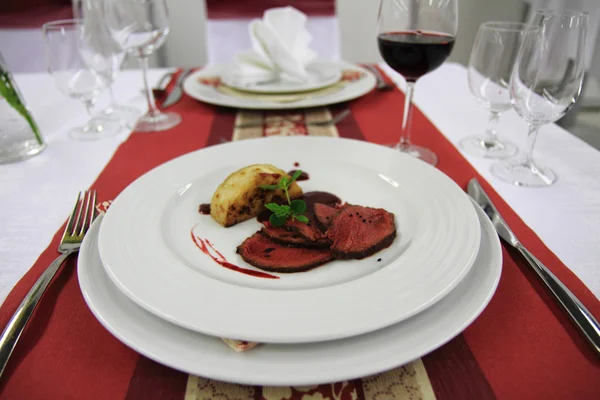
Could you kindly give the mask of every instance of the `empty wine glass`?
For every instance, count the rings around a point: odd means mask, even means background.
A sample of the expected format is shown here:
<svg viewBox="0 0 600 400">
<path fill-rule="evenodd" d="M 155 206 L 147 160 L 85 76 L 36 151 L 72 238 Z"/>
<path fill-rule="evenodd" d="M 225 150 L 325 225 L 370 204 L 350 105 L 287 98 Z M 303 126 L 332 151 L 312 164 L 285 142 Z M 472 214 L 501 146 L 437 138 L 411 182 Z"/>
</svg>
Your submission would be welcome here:
<svg viewBox="0 0 600 400">
<path fill-rule="evenodd" d="M 71 97 L 82 101 L 86 107 L 91 119 L 85 126 L 73 129 L 70 133 L 71 137 L 82 140 L 93 140 L 118 134 L 120 130 L 120 123 L 93 116 L 93 110 L 96 99 L 99 93 L 107 87 L 107 80 L 87 65 L 80 53 L 83 37 L 82 21 L 72 19 L 55 21 L 44 24 L 42 28 L 44 37 L 48 70 L 54 78 L 59 90 Z"/>
<path fill-rule="evenodd" d="M 102 111 L 102 114 L 120 121 L 130 128 L 141 114 L 141 110 L 136 107 L 116 103 L 112 86 L 124 60 L 125 52 L 113 39 L 102 17 L 102 2 L 95 0 L 73 0 L 73 10 L 75 18 L 83 20 L 84 36 L 84 44 L 81 49 L 82 56 L 88 65 L 108 80 L 108 91 L 111 102 L 108 108 Z"/>
<path fill-rule="evenodd" d="M 523 159 L 511 160 L 492 165 L 491 172 L 497 177 L 515 185 L 536 187 L 552 185 L 555 181 L 557 176 L 552 170 L 538 164 L 533 157 L 533 150 L 539 130 L 542 125 L 557 121 L 571 109 L 580 95 L 585 68 L 585 44 L 588 22 L 588 14 L 584 12 L 568 11 L 538 10 L 534 14 L 523 38 L 510 81 L 510 93 L 513 106 L 518 114 L 529 123 L 528 144 L 527 154 Z"/>
<path fill-rule="evenodd" d="M 139 119 L 134 130 L 145 132 L 162 131 L 172 128 L 181 122 L 181 117 L 175 113 L 163 113 L 157 109 L 152 91 L 147 79 L 148 59 L 150 55 L 164 43 L 169 32 L 169 19 L 167 6 L 165 0 L 103 0 L 104 6 L 104 20 L 112 36 L 121 48 L 138 58 L 143 71 L 144 86 L 149 109 L 147 113 Z"/>
<path fill-rule="evenodd" d="M 439 67 L 449 55 L 453 47 L 458 26 L 458 9 L 457 0 L 432 1 L 428 0 L 381 0 L 379 12 L 378 29 L 378 42 L 380 53 L 387 64 L 406 79 L 406 93 L 400 141 L 390 146 L 402 152 L 409 154 L 433 165 L 437 164 L 437 156 L 430 150 L 420 146 L 413 145 L 410 140 L 412 101 L 415 83 L 417 79 Z"/>
<path fill-rule="evenodd" d="M 460 147 L 468 153 L 489 158 L 505 158 L 514 155 L 517 151 L 517 146 L 507 141 L 500 141 L 497 137 L 496 128 L 500 115 L 511 108 L 511 102 L 509 90 L 509 84 L 512 71 L 526 24 L 510 22 L 486 22 L 479 27 L 471 53 L 468 69 L 468 81 L 470 90 L 489 112 L 489 123 L 485 134 L 466 137 L 459 142 Z"/>
</svg>

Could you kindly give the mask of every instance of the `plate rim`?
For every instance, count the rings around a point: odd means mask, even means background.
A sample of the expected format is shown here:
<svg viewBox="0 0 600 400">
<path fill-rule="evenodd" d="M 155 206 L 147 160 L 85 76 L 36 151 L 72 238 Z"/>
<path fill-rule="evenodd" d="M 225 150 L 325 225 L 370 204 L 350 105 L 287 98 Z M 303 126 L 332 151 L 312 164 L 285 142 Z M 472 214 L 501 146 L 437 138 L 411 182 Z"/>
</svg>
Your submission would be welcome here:
<svg viewBox="0 0 600 400">
<path fill-rule="evenodd" d="M 227 64 L 216 64 L 193 72 L 185 79 L 182 86 L 185 93 L 189 96 L 199 101 L 209 104 L 232 108 L 240 108 L 252 110 L 277 110 L 300 109 L 325 106 L 336 104 L 352 100 L 362 96 L 372 91 L 376 85 L 376 78 L 373 73 L 359 65 L 341 60 L 331 60 L 339 64 L 341 70 L 344 67 L 351 68 L 362 72 L 366 74 L 364 88 L 360 90 L 356 89 L 343 95 L 345 90 L 351 87 L 344 88 L 341 92 L 325 95 L 318 98 L 289 103 L 279 103 L 260 101 L 252 101 L 227 97 L 234 101 L 221 101 L 212 97 L 198 95 L 194 88 L 197 84 L 196 79 L 208 73 L 214 75 L 216 71 L 225 68 Z"/>
<path fill-rule="evenodd" d="M 255 373 L 252 369 L 242 366 L 243 371 L 237 371 L 229 365 L 218 367 L 210 362 L 194 362 L 192 368 L 182 368 L 177 356 L 171 348 L 163 348 L 163 344 L 153 344 L 161 349 L 148 349 L 135 342 L 139 339 L 127 337 L 132 333 L 123 333 L 127 328 L 116 326 L 114 321 L 110 321 L 111 316 L 106 317 L 95 303 L 108 301 L 105 295 L 94 299 L 87 288 L 91 281 L 91 276 L 87 270 L 92 267 L 88 261 L 90 252 L 96 247 L 96 262 L 101 264 L 97 250 L 97 236 L 102 217 L 97 218 L 83 242 L 78 258 L 78 281 L 86 304 L 100 324 L 121 342 L 135 351 L 157 362 L 187 373 L 221 381 L 244 385 L 283 386 L 294 386 L 322 384 L 360 378 L 392 369 L 423 356 L 439 348 L 457 336 L 475 321 L 487 307 L 497 289 L 503 269 L 503 258 L 500 240 L 491 222 L 476 203 L 472 202 L 478 216 L 482 232 L 482 240 L 488 239 L 489 253 L 484 261 L 487 265 L 477 265 L 469 274 L 486 273 L 484 281 L 487 287 L 478 284 L 482 280 L 473 280 L 469 290 L 454 292 L 454 297 L 450 297 L 454 303 L 468 302 L 473 309 L 467 314 L 457 317 L 443 312 L 441 320 L 426 314 L 432 314 L 435 307 L 443 307 L 444 299 L 430 309 L 424 311 L 422 317 L 433 319 L 433 324 L 439 323 L 443 329 L 448 327 L 443 318 L 447 315 L 451 322 L 462 321 L 449 331 L 434 330 L 436 338 L 429 338 L 429 343 L 417 350 L 410 348 L 411 356 L 404 355 L 400 360 L 393 356 L 397 353 L 389 351 L 390 357 L 377 359 L 375 366 L 360 360 L 369 350 L 351 352 L 356 362 L 344 364 L 356 368 L 349 372 L 333 368 L 314 368 L 320 372 L 310 376 L 294 374 L 290 376 L 278 376 L 282 370 L 278 365 L 273 365 L 273 374 Z M 428 320 L 416 321 L 416 316 L 384 329 L 392 332 L 407 324 L 422 325 L 429 324 Z M 253 353 L 264 349 L 256 348 L 242 355 L 227 347 L 226 343 L 219 343 L 227 353 L 252 361 Z M 378 332 L 374 332 L 356 337 L 341 339 L 340 342 L 359 342 Z M 157 318 L 123 296 L 124 300 L 131 303 L 139 313 L 147 313 L 153 318 Z M 162 321 L 170 329 L 186 331 L 181 327 Z M 322 363 L 328 357 L 318 357 L 314 363 Z M 290 346 L 308 347 L 315 344 L 309 343 Z M 219 358 L 220 363 L 229 363 L 225 358 Z M 201 333 L 192 332 L 200 337 L 208 336 Z M 391 339 L 395 339 L 402 335 L 393 334 Z M 388 340 L 382 346 L 391 347 Z M 479 297 L 476 305 L 472 296 Z M 358 349 L 355 344 L 346 348 Z M 275 346 L 275 350 L 281 346 L 291 345 L 266 345 Z M 148 329 L 151 334 L 155 334 L 154 330 Z M 464 306 L 454 309 L 464 310 Z M 108 285 L 113 283 L 107 278 Z M 404 339 L 397 339 L 400 343 Z M 107 272 L 102 268 L 103 273 Z"/>
<path fill-rule="evenodd" d="M 258 94 L 285 94 L 302 93 L 327 87 L 339 82 L 342 77 L 342 70 L 340 64 L 332 60 L 317 59 L 306 66 L 307 69 L 316 64 L 327 64 L 332 66 L 337 69 L 335 77 L 320 83 L 311 85 L 307 85 L 298 89 L 292 91 L 283 89 L 275 89 L 261 88 L 260 85 L 252 85 L 246 86 L 233 84 L 226 78 L 227 74 L 226 73 L 221 76 L 225 85 L 238 90 Z M 227 65 L 230 69 L 234 64 L 230 64 Z"/>
<path fill-rule="evenodd" d="M 139 298 L 128 285 L 123 284 L 110 266 L 115 257 L 102 247 L 114 240 L 104 223 L 100 233 L 99 246 L 101 256 L 107 272 L 112 281 L 129 298 L 148 311 L 160 317 L 183 327 L 210 335 L 218 336 L 235 337 L 242 340 L 258 341 L 273 343 L 292 343 L 332 340 L 361 334 L 380 329 L 407 318 L 429 307 L 441 299 L 457 286 L 468 272 L 476 258 L 480 237 L 480 232 L 469 232 L 478 236 L 469 238 L 473 245 L 472 252 L 462 253 L 468 258 L 459 275 L 453 277 L 451 282 L 446 284 L 444 289 L 422 301 L 415 307 L 400 316 L 390 317 L 381 316 L 379 324 L 371 324 L 366 328 L 361 324 L 354 323 L 352 328 L 328 327 L 325 333 L 321 332 L 308 334 L 307 332 L 290 334 L 287 327 L 287 334 L 269 332 L 265 329 L 258 330 L 247 326 L 242 330 L 238 320 L 236 330 L 226 330 L 221 319 L 219 328 L 210 327 L 187 314 L 185 318 L 181 317 L 181 309 L 172 305 L 167 306 L 171 313 L 165 311 L 164 300 L 157 305 L 155 299 L 151 302 L 156 308 L 149 304 L 147 298 Z M 403 157 L 405 162 L 412 163 L 432 173 L 451 187 L 455 194 L 461 196 L 459 201 L 466 201 L 470 210 L 470 205 L 465 194 L 456 183 L 440 171 L 409 156 L 397 153 L 390 149 L 362 141 L 336 138 L 294 138 L 274 137 L 270 138 L 257 139 L 264 141 L 276 141 L 315 140 L 334 143 L 339 147 L 340 140 L 362 146 L 367 146 L 378 152 L 389 152 L 390 157 Z M 109 220 L 108 224 L 116 224 L 111 218 L 117 219 L 115 212 L 119 210 L 119 197 L 128 192 L 129 186 L 115 199 L 105 218 Z M 155 168 L 133 182 L 130 186 L 134 185 L 145 176 L 178 159 L 183 159 L 210 150 L 206 148 L 179 157 Z M 232 142 L 219 146 L 246 146 L 241 142 Z M 478 224 L 476 211 L 471 211 L 475 219 L 471 222 Z M 339 290 L 334 286 L 327 290 L 334 291 Z M 235 291 L 246 290 L 247 288 L 241 287 Z M 273 321 L 273 316 L 269 314 L 268 319 Z M 139 288 L 134 285 L 134 289 L 139 292 Z M 202 311 L 205 319 L 207 316 L 206 312 Z M 348 286 L 340 290 L 348 290 Z M 264 144 L 257 144 L 257 146 L 264 146 Z M 316 291 L 321 289 L 307 289 Z M 473 225 L 471 230 L 477 228 Z M 195 284 L 203 282 L 198 280 Z M 303 318 L 307 316 L 300 313 Z M 212 287 L 216 283 L 211 283 Z"/>
</svg>

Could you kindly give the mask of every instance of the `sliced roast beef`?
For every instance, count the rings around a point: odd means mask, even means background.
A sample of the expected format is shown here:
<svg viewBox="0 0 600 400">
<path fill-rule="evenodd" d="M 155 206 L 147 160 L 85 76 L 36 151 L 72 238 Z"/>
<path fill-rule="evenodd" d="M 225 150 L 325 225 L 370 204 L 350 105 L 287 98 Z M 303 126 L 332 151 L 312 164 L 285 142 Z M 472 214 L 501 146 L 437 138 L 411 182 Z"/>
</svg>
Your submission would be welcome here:
<svg viewBox="0 0 600 400">
<path fill-rule="evenodd" d="M 325 234 L 318 228 L 315 218 L 311 215 L 308 215 L 309 222 L 305 223 L 295 220 L 289 220 L 282 226 L 287 230 L 295 233 L 301 236 L 310 241 L 316 241 L 327 238 Z"/>
<path fill-rule="evenodd" d="M 284 227 L 276 227 L 266 221 L 265 227 L 260 230 L 262 234 L 270 238 L 274 242 L 290 246 L 306 247 L 313 248 L 327 248 L 331 245 L 331 241 L 327 238 L 323 237 L 317 240 L 310 240 L 296 232 L 288 230 Z"/>
<path fill-rule="evenodd" d="M 331 205 L 318 203 L 314 205 L 314 214 L 317 222 L 321 231 L 325 232 L 329 227 L 331 223 L 335 217 L 340 211 L 349 206 L 347 203 L 340 205 Z"/>
<path fill-rule="evenodd" d="M 294 235 L 303 239 L 307 242 L 316 242 L 318 241 L 330 244 L 330 242 L 326 235 L 318 228 L 318 223 L 313 215 L 307 215 L 309 222 L 305 223 L 295 220 L 288 219 L 281 228 Z M 268 221 L 263 221 L 263 224 L 268 228 L 272 226 Z M 270 236 L 267 232 L 268 237 Z"/>
<path fill-rule="evenodd" d="M 316 249 L 297 247 L 292 247 L 276 243 L 260 232 L 259 231 L 245 240 L 237 249 L 237 253 L 248 263 L 258 268 L 272 272 L 290 273 L 306 271 L 326 263 L 334 258 L 332 252 L 328 249 Z"/>
<path fill-rule="evenodd" d="M 345 259 L 361 259 L 369 256 L 389 246 L 394 240 L 396 236 L 396 229 L 394 215 L 385 210 L 354 205 L 350 205 L 339 212 L 331 224 L 327 232 L 328 237 L 333 241 L 331 248 L 336 258 Z"/>
</svg>

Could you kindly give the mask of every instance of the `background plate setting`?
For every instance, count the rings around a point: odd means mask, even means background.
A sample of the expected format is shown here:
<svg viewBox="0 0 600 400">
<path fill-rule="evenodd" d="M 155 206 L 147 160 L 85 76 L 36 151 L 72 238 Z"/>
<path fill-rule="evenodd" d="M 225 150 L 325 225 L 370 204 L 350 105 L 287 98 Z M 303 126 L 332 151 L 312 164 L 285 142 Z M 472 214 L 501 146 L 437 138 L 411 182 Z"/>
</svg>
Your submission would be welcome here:
<svg viewBox="0 0 600 400">
<path fill-rule="evenodd" d="M 191 97 L 204 102 L 221 106 L 245 109 L 270 110 L 289 109 L 295 109 L 324 106 L 349 101 L 368 93 L 376 86 L 376 79 L 372 73 L 359 66 L 338 60 L 335 64 L 339 70 L 357 71 L 363 73 L 363 78 L 348 84 L 339 90 L 334 90 L 328 94 L 284 103 L 259 100 L 252 98 L 245 98 L 233 96 L 221 92 L 209 85 L 201 84 L 199 79 L 212 79 L 223 76 L 230 68 L 226 65 L 216 65 L 199 70 L 189 75 L 184 82 L 183 89 Z"/>
</svg>

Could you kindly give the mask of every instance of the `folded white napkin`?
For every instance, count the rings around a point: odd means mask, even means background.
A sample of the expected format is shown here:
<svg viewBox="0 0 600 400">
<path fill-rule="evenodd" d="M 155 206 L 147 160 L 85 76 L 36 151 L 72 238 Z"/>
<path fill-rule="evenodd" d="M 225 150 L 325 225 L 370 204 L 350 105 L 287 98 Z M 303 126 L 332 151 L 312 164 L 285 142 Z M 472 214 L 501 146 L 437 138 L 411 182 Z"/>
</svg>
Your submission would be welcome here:
<svg viewBox="0 0 600 400">
<path fill-rule="evenodd" d="M 305 27 L 307 19 L 305 14 L 294 8 L 288 7 L 275 8 L 265 11 L 262 20 L 252 20 L 249 29 L 253 49 L 236 55 L 232 77 L 247 84 L 285 79 L 307 81 L 309 77 L 307 73 L 306 66 L 317 58 L 317 53 L 309 48 L 312 37 Z"/>
</svg>

